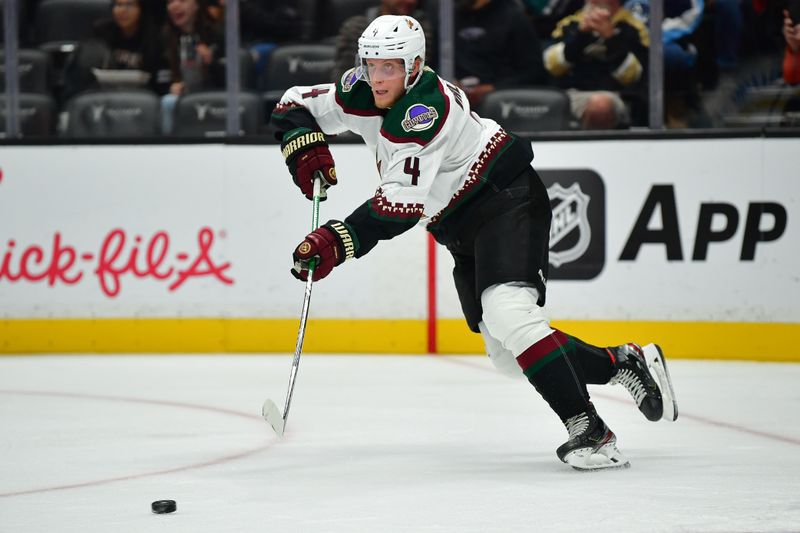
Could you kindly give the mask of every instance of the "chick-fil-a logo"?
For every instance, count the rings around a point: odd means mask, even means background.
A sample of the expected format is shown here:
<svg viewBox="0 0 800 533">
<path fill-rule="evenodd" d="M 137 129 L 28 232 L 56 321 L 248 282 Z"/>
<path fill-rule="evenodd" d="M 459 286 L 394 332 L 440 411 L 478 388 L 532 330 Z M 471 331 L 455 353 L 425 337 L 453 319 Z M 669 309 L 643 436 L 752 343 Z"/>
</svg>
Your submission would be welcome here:
<svg viewBox="0 0 800 533">
<path fill-rule="evenodd" d="M 175 291 L 192 278 L 211 276 L 229 286 L 235 281 L 225 273 L 231 266 L 230 262 L 216 263 L 211 255 L 215 234 L 209 227 L 203 227 L 197 233 L 197 249 L 192 253 L 182 251 L 171 254 L 169 232 L 159 231 L 145 239 L 140 235 L 129 236 L 124 229 L 113 229 L 103 238 L 98 252 L 80 252 L 73 246 L 65 243 L 60 231 L 54 233 L 51 246 L 47 248 L 34 244 L 22 246 L 12 239 L 8 240 L 0 260 L 0 283 L 37 282 L 46 282 L 49 286 L 78 284 L 85 276 L 84 264 L 89 267 L 89 275 L 95 276 L 103 293 L 111 299 L 121 294 L 123 278 L 129 277 L 142 279 L 150 278 L 168 283 L 167 287 L 170 292 Z"/>
</svg>

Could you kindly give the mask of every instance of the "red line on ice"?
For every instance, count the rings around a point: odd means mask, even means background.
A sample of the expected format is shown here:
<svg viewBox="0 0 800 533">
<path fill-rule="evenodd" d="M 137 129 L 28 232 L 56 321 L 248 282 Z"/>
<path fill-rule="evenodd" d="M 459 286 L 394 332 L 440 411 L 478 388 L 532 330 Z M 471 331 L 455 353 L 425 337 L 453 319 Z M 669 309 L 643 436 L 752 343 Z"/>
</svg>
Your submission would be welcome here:
<svg viewBox="0 0 800 533">
<path fill-rule="evenodd" d="M 77 483 L 0 493 L 0 498 L 101 485 L 111 483 L 168 474 L 217 465 L 249 456 L 262 451 L 271 446 L 276 441 L 271 441 L 264 445 L 237 453 L 197 463 L 155 471 Z M 0 394 L 58 397 L 146 404 L 191 409 L 244 418 L 251 420 L 261 420 L 260 416 L 222 408 L 172 401 L 76 393 L 47 391 L 7 390 L 0 390 Z"/>
<path fill-rule="evenodd" d="M 800 439 L 753 429 L 748 427 L 732 423 L 710 419 L 705 417 L 688 414 L 679 410 L 679 419 L 686 419 L 705 424 L 728 429 L 790 444 L 800 445 Z M 491 372 L 494 372 L 494 369 L 445 356 L 437 355 L 436 359 L 450 363 Z M 623 400 L 618 398 L 593 391 L 592 396 L 598 397 L 619 403 L 630 403 L 630 400 Z"/>
</svg>

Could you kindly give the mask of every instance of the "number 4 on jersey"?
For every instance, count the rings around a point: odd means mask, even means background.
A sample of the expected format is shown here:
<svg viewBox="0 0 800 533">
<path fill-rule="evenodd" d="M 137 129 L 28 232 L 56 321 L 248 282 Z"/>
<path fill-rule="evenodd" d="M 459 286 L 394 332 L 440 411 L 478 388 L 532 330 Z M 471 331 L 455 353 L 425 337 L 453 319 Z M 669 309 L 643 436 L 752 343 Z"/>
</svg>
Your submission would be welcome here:
<svg viewBox="0 0 800 533">
<path fill-rule="evenodd" d="M 415 186 L 418 184 L 418 178 L 420 174 L 419 167 L 419 157 L 406 157 L 404 167 L 404 172 L 412 177 L 411 184 Z"/>
</svg>

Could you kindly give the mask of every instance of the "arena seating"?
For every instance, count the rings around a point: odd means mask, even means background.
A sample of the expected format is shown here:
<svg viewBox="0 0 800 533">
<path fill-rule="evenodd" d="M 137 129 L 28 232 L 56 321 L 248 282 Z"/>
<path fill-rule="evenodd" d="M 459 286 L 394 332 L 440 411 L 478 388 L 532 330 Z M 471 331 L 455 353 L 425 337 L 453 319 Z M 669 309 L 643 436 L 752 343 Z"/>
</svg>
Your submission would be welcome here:
<svg viewBox="0 0 800 533">
<path fill-rule="evenodd" d="M 54 134 L 56 118 L 56 107 L 52 97 L 43 94 L 19 93 L 19 130 L 23 138 L 28 137 L 46 137 Z M 6 97 L 5 93 L 0 93 L 0 136 L 5 137 L 6 127 Z"/>
<path fill-rule="evenodd" d="M 19 82 L 19 91 L 25 93 L 33 93 L 51 95 L 52 91 L 51 84 L 51 61 L 49 55 L 45 52 L 35 49 L 19 49 L 17 70 Z M 5 90 L 5 52 L 0 48 L 0 91 Z"/>
<path fill-rule="evenodd" d="M 189 94 L 184 96 L 179 99 L 175 109 L 175 135 L 185 137 L 205 137 L 224 136 L 226 131 L 227 113 L 227 94 L 223 91 L 211 91 Z M 249 135 L 260 134 L 263 114 L 261 98 L 256 93 L 242 92 L 240 96 L 240 125 L 242 133 Z"/>
<path fill-rule="evenodd" d="M 330 82 L 330 73 L 334 65 L 335 49 L 333 45 L 309 44 L 278 46 L 271 54 L 260 85 L 266 90 L 262 95 L 263 106 L 268 120 L 272 109 L 282 96 L 287 88 L 297 85 L 312 85 Z"/>
<path fill-rule="evenodd" d="M 66 105 L 67 120 L 66 135 L 70 137 L 130 137 L 155 136 L 160 133 L 160 100 L 156 94 L 146 90 L 114 90 L 83 93 L 69 100 Z"/>
<path fill-rule="evenodd" d="M 570 129 L 570 104 L 567 96 L 562 90 L 551 88 L 533 88 L 529 89 L 512 89 L 498 90 L 488 94 L 479 107 L 478 112 L 481 116 L 494 119 L 506 129 L 517 132 L 559 131 Z"/>
<path fill-rule="evenodd" d="M 34 38 L 39 48 L 48 51 L 56 51 L 69 52 L 78 41 L 92 36 L 92 25 L 97 19 L 109 16 L 111 9 L 111 0 L 41 0 L 36 12 L 34 23 Z"/>
<path fill-rule="evenodd" d="M 797 126 L 800 122 L 800 116 L 798 116 L 798 103 L 800 103 L 800 87 L 794 87 L 782 85 L 771 85 L 763 87 L 755 87 L 748 89 L 736 111 L 724 117 L 724 126 L 729 127 L 764 127 Z"/>
<path fill-rule="evenodd" d="M 252 54 L 246 49 L 241 49 L 239 53 L 240 88 L 243 90 L 249 89 L 254 90 L 256 86 L 255 67 Z M 224 57 L 220 59 L 220 63 L 225 66 L 228 59 Z"/>
<path fill-rule="evenodd" d="M 314 44 L 281 45 L 271 52 L 261 85 L 265 91 L 283 90 L 295 85 L 311 85 L 330 82 L 330 73 L 334 65 L 335 47 L 331 45 Z"/>
</svg>

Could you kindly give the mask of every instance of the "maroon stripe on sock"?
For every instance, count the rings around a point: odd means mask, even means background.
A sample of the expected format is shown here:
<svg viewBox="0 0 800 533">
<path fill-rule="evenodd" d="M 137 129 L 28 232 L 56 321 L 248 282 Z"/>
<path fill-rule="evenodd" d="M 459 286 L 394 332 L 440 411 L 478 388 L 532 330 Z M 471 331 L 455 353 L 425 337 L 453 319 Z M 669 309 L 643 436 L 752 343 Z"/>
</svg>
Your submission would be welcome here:
<svg viewBox="0 0 800 533">
<path fill-rule="evenodd" d="M 560 331 L 556 330 L 554 332 L 531 346 L 516 358 L 518 363 L 524 372 L 524 371 L 544 358 L 548 355 L 566 345 L 568 341 L 567 336 Z"/>
<path fill-rule="evenodd" d="M 606 351 L 610 358 L 612 363 L 612 367 L 616 365 L 616 358 L 612 351 L 608 348 L 606 348 Z"/>
</svg>

